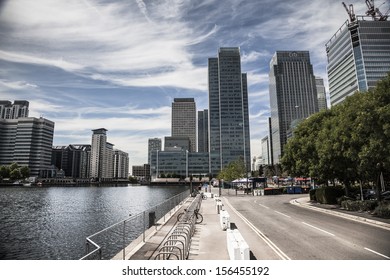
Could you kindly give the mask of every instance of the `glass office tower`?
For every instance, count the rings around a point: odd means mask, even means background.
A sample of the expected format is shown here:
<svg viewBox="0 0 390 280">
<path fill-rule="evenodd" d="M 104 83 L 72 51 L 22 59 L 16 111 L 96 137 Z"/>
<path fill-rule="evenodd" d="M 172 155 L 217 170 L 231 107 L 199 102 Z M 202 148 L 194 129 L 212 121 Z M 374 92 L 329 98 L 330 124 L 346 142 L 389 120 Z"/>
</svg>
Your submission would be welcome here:
<svg viewBox="0 0 390 280">
<path fill-rule="evenodd" d="M 208 143 L 209 139 L 208 134 L 208 111 L 207 109 L 202 111 L 198 111 L 198 152 L 208 152 L 209 148 L 209 144 Z"/>
<path fill-rule="evenodd" d="M 300 121 L 308 117 L 312 114 L 318 112 L 318 103 L 316 83 L 310 58 L 308 51 L 277 51 L 270 62 L 269 86 L 271 116 L 271 126 L 272 152 L 273 164 L 279 163 L 283 152 L 284 146 L 287 142 L 288 134 L 292 132 L 292 128 Z"/>
<path fill-rule="evenodd" d="M 209 58 L 208 65 L 209 81 L 209 138 L 210 166 L 210 173 L 215 176 L 222 169 L 231 162 L 241 158 L 246 164 L 248 171 L 250 171 L 250 150 L 249 127 L 247 80 L 247 75 L 241 72 L 241 67 L 240 52 L 239 48 L 219 48 L 218 58 Z"/>
<path fill-rule="evenodd" d="M 190 152 L 196 152 L 197 141 L 196 140 L 196 106 L 194 98 L 174 98 L 174 102 L 172 104 L 172 121 L 171 126 L 172 124 L 171 137 L 188 137 L 190 141 Z"/>
<path fill-rule="evenodd" d="M 343 101 L 346 97 L 353 94 L 357 91 L 365 91 L 375 86 L 377 81 L 385 77 L 390 70 L 390 21 L 386 20 L 374 20 L 370 17 L 362 17 L 358 16 L 356 20 L 351 22 L 347 20 L 330 40 L 326 45 L 328 64 L 327 70 L 328 74 L 330 97 L 331 106 L 338 104 Z"/>
</svg>

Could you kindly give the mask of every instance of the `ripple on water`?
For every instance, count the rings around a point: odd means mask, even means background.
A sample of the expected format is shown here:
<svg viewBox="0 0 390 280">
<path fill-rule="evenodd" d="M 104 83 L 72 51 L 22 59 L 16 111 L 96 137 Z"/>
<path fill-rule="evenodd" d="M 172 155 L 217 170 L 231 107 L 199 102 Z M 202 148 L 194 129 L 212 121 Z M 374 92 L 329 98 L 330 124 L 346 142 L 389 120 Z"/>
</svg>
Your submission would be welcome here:
<svg viewBox="0 0 390 280">
<path fill-rule="evenodd" d="M 54 187 L 32 188 L 0 188 L 0 259 L 79 259 L 85 253 L 85 238 L 90 235 L 129 216 L 129 214 L 134 215 L 152 207 L 170 197 L 184 190 L 183 187 L 172 187 L 126 186 L 122 187 L 106 186 L 104 187 Z"/>
</svg>

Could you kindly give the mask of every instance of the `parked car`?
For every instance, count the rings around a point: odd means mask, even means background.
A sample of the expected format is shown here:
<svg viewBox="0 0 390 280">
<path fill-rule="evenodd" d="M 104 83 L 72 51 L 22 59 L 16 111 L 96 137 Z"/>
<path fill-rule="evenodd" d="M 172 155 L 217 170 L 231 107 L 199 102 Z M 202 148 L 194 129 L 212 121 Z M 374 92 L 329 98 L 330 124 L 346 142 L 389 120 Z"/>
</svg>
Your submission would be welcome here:
<svg viewBox="0 0 390 280">
<path fill-rule="evenodd" d="M 363 196 L 364 200 L 374 199 L 376 198 L 376 194 L 375 190 L 371 189 L 363 189 Z"/>
</svg>

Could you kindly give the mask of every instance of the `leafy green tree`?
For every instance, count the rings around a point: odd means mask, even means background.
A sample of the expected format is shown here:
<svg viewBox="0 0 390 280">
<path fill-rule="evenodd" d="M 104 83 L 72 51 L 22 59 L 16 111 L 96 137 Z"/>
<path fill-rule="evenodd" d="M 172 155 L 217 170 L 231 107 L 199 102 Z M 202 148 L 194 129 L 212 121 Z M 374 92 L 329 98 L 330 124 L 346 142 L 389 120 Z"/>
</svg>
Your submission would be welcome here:
<svg viewBox="0 0 390 280">
<path fill-rule="evenodd" d="M 390 169 L 390 72 L 387 77 L 378 83 L 374 89 L 363 93 L 358 92 L 348 98 L 340 104 L 333 107 L 329 110 L 314 114 L 298 125 L 294 131 L 294 135 L 285 146 L 285 150 L 282 160 L 283 167 L 293 176 L 309 176 L 314 177 L 323 182 L 337 179 L 345 185 L 346 189 L 356 181 L 371 181 L 376 182 L 380 172 L 385 172 Z"/>
<path fill-rule="evenodd" d="M 236 179 L 246 177 L 247 172 L 246 169 L 244 161 L 241 158 L 237 160 L 229 163 L 225 168 L 220 171 L 217 177 L 219 179 L 223 179 L 226 181 L 232 181 Z"/>
<path fill-rule="evenodd" d="M 18 164 L 16 162 L 12 163 L 9 167 L 10 171 L 11 172 L 16 169 L 19 169 L 20 168 Z"/>
<path fill-rule="evenodd" d="M 10 171 L 9 166 L 3 165 L 1 166 L 0 167 L 0 177 L 5 178 L 9 178 L 10 176 Z"/>
<path fill-rule="evenodd" d="M 10 173 L 10 179 L 13 180 L 17 180 L 22 179 L 22 175 L 19 168 L 17 169 L 13 169 Z"/>
<path fill-rule="evenodd" d="M 18 170 L 20 170 L 22 178 L 28 178 L 30 175 L 30 170 L 28 166 L 23 166 Z"/>
</svg>

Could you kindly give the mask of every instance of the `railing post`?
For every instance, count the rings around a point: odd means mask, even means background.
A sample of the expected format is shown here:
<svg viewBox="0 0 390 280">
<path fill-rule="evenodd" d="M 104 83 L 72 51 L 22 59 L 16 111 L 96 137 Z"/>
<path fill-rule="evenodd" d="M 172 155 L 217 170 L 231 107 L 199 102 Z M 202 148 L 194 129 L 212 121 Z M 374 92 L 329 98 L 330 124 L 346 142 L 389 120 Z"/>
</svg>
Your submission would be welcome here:
<svg viewBox="0 0 390 280">
<path fill-rule="evenodd" d="M 126 246 L 125 237 L 125 227 L 126 219 L 123 223 L 123 260 L 125 260 L 125 250 Z"/>
<path fill-rule="evenodd" d="M 146 224 L 145 219 L 146 221 L 146 213 L 144 210 L 143 215 L 143 242 L 145 242 L 145 238 Z"/>
</svg>

